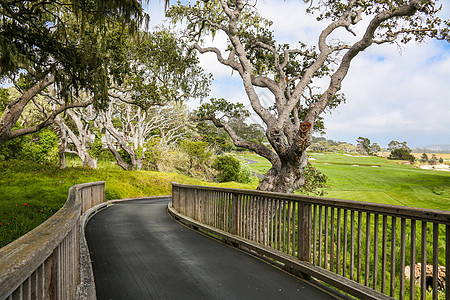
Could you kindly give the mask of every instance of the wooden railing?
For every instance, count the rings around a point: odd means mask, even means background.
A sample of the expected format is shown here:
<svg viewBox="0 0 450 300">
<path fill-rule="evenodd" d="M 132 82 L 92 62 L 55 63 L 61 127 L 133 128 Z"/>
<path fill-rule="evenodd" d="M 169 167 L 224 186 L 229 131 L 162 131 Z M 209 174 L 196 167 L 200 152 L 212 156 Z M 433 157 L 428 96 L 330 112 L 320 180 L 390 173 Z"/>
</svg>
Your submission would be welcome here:
<svg viewBox="0 0 450 300">
<path fill-rule="evenodd" d="M 450 299 L 449 276 L 444 275 L 450 264 L 450 212 L 434 210 L 305 196 L 254 191 L 183 185 L 174 183 L 172 206 L 173 211 L 195 226 L 218 234 L 235 243 L 242 244 L 284 264 L 286 269 L 292 271 L 296 270 L 307 277 L 311 276 L 330 284 L 347 293 L 360 298 L 383 299 L 395 298 L 426 299 L 429 284 L 428 297 Z M 432 275 L 427 273 L 427 264 L 432 266 Z M 422 266 L 415 272 L 418 262 Z"/>
<path fill-rule="evenodd" d="M 0 249 L 0 299 L 75 299 L 77 294 L 84 279 L 80 271 L 83 267 L 80 262 L 80 216 L 90 208 L 105 201 L 105 182 L 99 182 L 76 185 L 70 188 L 68 198 L 64 206 L 54 215 L 41 225 L 15 241 Z"/>
</svg>

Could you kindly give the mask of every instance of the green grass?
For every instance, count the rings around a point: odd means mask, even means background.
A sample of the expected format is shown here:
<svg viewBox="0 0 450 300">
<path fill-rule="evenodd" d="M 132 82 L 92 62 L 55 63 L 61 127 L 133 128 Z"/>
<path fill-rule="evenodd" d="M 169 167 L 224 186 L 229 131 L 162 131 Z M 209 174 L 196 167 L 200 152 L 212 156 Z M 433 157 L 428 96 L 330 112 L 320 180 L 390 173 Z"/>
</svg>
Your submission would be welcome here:
<svg viewBox="0 0 450 300">
<path fill-rule="evenodd" d="M 258 155 L 254 154 L 238 154 L 233 156 L 237 157 L 235 158 L 242 159 L 247 159 L 252 160 L 257 162 L 259 163 L 253 164 L 249 164 L 249 167 L 254 171 L 261 174 L 265 174 L 271 167 L 271 166 L 270 162 L 266 159 Z"/>
<path fill-rule="evenodd" d="M 0 248 L 34 228 L 46 220 L 63 206 L 67 198 L 69 188 L 74 185 L 87 182 L 106 181 L 106 200 L 147 196 L 167 195 L 171 194 L 171 182 L 199 185 L 208 185 L 252 189 L 256 188 L 256 184 L 224 183 L 220 184 L 200 181 L 180 174 L 142 171 L 124 171 L 105 161 L 97 170 L 78 167 L 69 167 L 63 170 L 54 166 L 18 161 L 0 162 Z"/>
<path fill-rule="evenodd" d="M 403 165 L 398 162 L 379 157 L 348 156 L 340 153 L 309 153 L 311 163 L 329 177 L 326 197 L 387 204 L 446 210 L 450 210 L 450 172 L 423 170 L 411 165 Z M 270 163 L 262 157 L 251 154 L 244 154 L 237 157 L 258 161 L 258 164 L 250 164 L 249 167 L 255 171 L 264 174 L 270 167 Z"/>
<path fill-rule="evenodd" d="M 95 181 L 106 181 L 106 200 L 133 197 L 167 195 L 171 193 L 171 182 L 200 185 L 208 185 L 250 189 L 256 188 L 256 183 L 250 184 L 227 183 L 221 184 L 199 181 L 181 174 L 140 171 L 123 171 L 112 162 L 99 162 L 99 169 L 95 170 L 79 167 L 78 161 L 68 160 L 68 169 L 62 170 L 53 166 L 28 163 L 20 161 L 0 162 L 0 246 L 3 246 L 42 223 L 63 205 L 67 197 L 68 188 L 76 184 Z M 450 210 L 450 172 L 443 172 L 419 169 L 410 165 L 402 165 L 397 162 L 378 157 L 352 157 L 335 153 L 311 153 L 309 156 L 313 164 L 329 177 L 326 197 L 380 203 L 446 210 Z M 271 165 L 266 159 L 254 154 L 240 154 L 235 157 L 249 159 L 259 162 L 248 166 L 255 171 L 262 174 L 268 171 Z"/>
</svg>

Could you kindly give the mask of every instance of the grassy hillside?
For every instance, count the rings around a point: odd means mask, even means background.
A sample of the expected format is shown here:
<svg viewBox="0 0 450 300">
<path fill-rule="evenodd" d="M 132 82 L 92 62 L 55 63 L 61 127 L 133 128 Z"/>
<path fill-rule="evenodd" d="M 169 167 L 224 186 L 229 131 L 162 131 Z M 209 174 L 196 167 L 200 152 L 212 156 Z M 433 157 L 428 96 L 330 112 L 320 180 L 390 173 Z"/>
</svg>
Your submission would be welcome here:
<svg viewBox="0 0 450 300">
<path fill-rule="evenodd" d="M 419 169 L 411 165 L 403 165 L 398 162 L 379 157 L 350 156 L 337 153 L 309 153 L 310 162 L 329 177 L 326 197 L 362 201 L 408 206 L 446 210 L 450 210 L 450 172 L 444 172 Z M 255 171 L 264 174 L 270 167 L 270 163 L 263 158 L 256 155 L 241 155 L 242 158 L 258 161 L 260 163 L 248 165 Z"/>
<path fill-rule="evenodd" d="M 17 161 L 0 162 L 0 248 L 12 241 L 40 224 L 57 211 L 66 201 L 69 188 L 75 184 L 98 181 L 106 181 L 106 200 L 134 197 L 164 195 L 171 195 L 171 182 L 200 185 L 212 185 L 252 189 L 257 186 L 234 183 L 221 184 L 202 182 L 180 174 L 142 171 L 124 171 L 112 166 L 105 167 L 95 170 L 77 167 L 73 167 L 62 170 L 53 166 Z"/>
<path fill-rule="evenodd" d="M 106 200 L 133 197 L 167 195 L 171 193 L 171 182 L 201 185 L 209 185 L 251 189 L 256 188 L 256 184 L 250 185 L 231 183 L 222 184 L 202 182 L 180 174 L 142 171 L 124 171 L 111 164 L 104 163 L 97 171 L 79 167 L 71 167 L 64 170 L 51 166 L 16 161 L 0 162 L 0 248 L 43 222 L 59 209 L 65 202 L 69 188 L 76 184 L 95 181 L 106 181 Z M 443 172 L 419 169 L 410 165 L 402 165 L 397 162 L 378 157 L 365 157 L 331 153 L 327 154 L 311 153 L 310 160 L 313 164 L 329 177 L 326 197 L 446 210 L 450 210 L 450 172 Z M 248 166 L 257 172 L 263 174 L 270 168 L 270 162 L 256 155 L 244 154 L 237 157 L 258 162 Z"/>
</svg>

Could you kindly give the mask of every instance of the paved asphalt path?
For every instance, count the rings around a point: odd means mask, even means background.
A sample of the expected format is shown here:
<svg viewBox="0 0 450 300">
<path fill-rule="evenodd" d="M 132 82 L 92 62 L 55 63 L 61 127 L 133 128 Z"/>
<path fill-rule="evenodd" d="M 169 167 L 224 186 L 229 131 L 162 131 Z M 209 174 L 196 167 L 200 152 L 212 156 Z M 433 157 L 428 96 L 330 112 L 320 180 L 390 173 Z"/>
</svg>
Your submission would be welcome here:
<svg viewBox="0 0 450 300">
<path fill-rule="evenodd" d="M 116 204 L 100 212 L 91 219 L 86 228 L 86 237 L 91 254 L 98 299 L 248 299 L 335 299 L 331 295 L 252 256 L 189 229 L 171 219 L 166 212 L 169 198 L 133 201 Z"/>
</svg>

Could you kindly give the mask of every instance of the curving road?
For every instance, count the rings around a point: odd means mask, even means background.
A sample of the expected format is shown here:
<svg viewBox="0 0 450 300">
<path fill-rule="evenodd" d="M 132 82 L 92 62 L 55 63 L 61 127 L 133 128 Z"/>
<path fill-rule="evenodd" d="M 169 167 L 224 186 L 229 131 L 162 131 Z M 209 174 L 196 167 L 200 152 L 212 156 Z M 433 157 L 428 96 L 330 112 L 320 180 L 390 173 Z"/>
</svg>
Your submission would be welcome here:
<svg viewBox="0 0 450 300">
<path fill-rule="evenodd" d="M 116 204 L 100 212 L 91 219 L 86 228 L 86 236 L 92 259 L 98 299 L 271 299 L 335 299 L 335 297 L 256 258 L 189 229 L 171 219 L 166 212 L 169 198 L 159 198 L 157 199 L 132 201 Z"/>
</svg>

